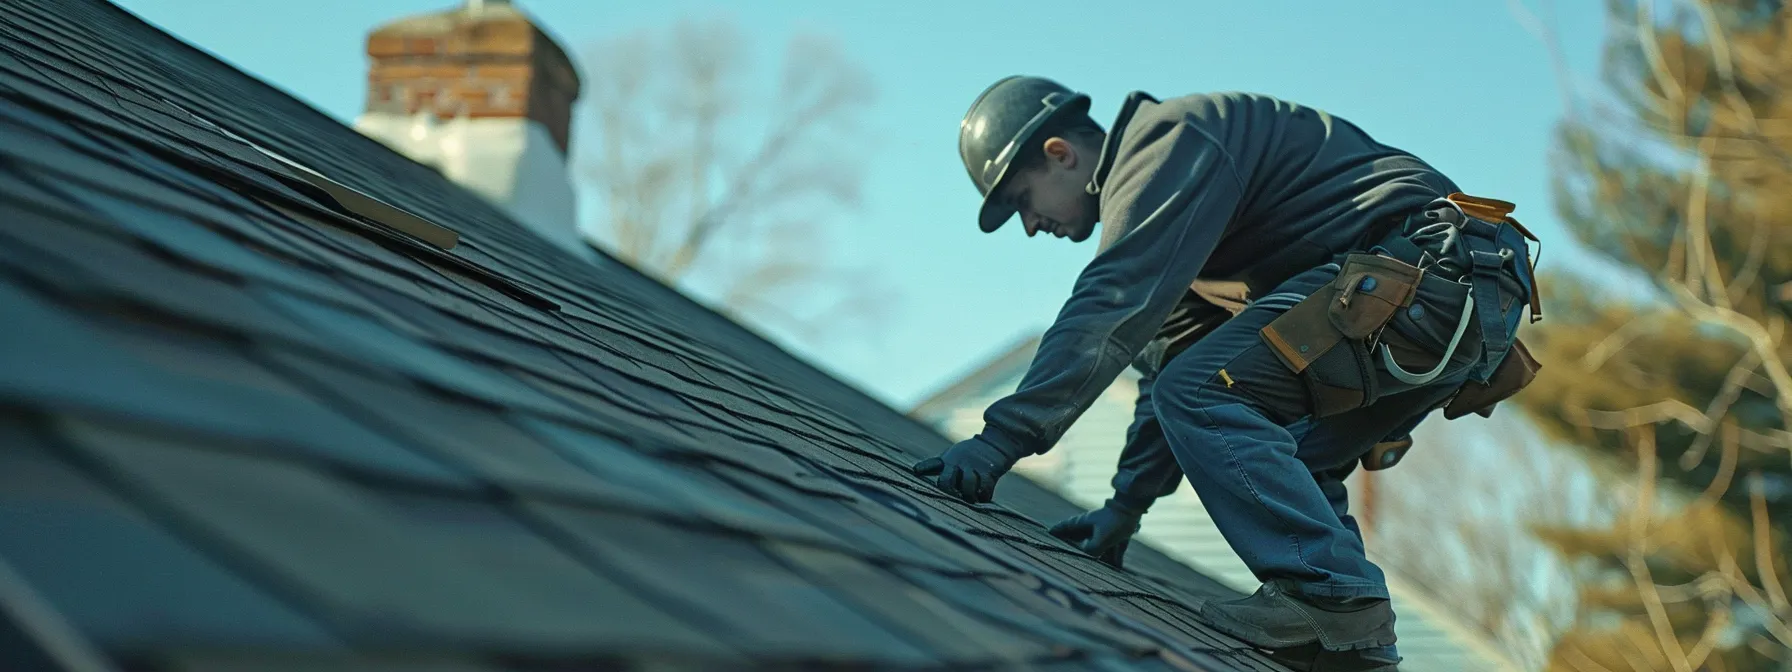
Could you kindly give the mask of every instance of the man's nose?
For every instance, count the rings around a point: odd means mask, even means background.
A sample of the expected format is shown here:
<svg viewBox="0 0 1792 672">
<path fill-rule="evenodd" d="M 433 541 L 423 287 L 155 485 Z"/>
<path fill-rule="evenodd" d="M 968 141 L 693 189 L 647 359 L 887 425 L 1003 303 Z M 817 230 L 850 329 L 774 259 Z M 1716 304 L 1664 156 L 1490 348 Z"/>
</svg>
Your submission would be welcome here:
<svg viewBox="0 0 1792 672">
<path fill-rule="evenodd" d="M 1021 216 L 1026 233 L 1028 237 L 1033 237 L 1038 231 L 1042 229 L 1042 218 L 1032 213 L 1022 212 Z"/>
</svg>

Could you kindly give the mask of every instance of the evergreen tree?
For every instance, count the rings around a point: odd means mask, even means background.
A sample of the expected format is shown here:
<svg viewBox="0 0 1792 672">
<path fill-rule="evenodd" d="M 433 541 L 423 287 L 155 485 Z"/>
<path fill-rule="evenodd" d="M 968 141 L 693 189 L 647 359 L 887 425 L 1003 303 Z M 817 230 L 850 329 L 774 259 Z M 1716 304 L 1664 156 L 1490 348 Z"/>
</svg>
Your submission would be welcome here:
<svg viewBox="0 0 1792 672">
<path fill-rule="evenodd" d="M 1792 609 L 1786 601 L 1792 522 L 1792 396 L 1792 347 L 1785 332 L 1792 309 L 1792 44 L 1792 13 L 1775 0 L 1612 1 L 1603 75 L 1609 96 L 1583 106 L 1560 129 L 1556 202 L 1571 233 L 1616 265 L 1632 287 L 1574 269 L 1544 277 L 1547 320 L 1526 338 L 1545 366 L 1535 385 L 1515 400 L 1555 439 L 1585 447 L 1595 461 L 1622 467 L 1630 511 L 1606 530 L 1541 529 L 1538 534 L 1587 571 L 1577 625 L 1559 640 L 1550 670 L 1792 670 Z"/>
</svg>

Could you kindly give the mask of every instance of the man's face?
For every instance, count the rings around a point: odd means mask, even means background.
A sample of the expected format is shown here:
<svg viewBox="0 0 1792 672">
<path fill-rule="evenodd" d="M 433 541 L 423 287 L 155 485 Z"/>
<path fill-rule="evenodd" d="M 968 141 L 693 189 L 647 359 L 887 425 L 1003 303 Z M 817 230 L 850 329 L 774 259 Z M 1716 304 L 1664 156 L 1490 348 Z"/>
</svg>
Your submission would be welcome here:
<svg viewBox="0 0 1792 672">
<path fill-rule="evenodd" d="M 1062 138 L 1054 137 L 1044 142 L 1045 163 L 1017 172 L 1005 186 L 1006 197 L 1014 206 L 1028 236 L 1045 233 L 1068 239 L 1072 242 L 1081 242 L 1089 238 L 1098 220 L 1098 198 L 1087 194 L 1086 187 L 1092 176 L 1094 165 L 1093 154 L 1081 154 L 1076 146 Z"/>
</svg>

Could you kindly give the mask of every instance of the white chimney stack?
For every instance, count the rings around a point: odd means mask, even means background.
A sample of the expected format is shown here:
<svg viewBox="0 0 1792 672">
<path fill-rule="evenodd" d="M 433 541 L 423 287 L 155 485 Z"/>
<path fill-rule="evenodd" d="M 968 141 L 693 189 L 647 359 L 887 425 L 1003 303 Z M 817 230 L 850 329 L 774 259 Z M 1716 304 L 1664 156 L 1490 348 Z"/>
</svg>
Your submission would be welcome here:
<svg viewBox="0 0 1792 672">
<path fill-rule="evenodd" d="M 581 255 L 587 253 L 578 231 L 575 194 L 566 165 L 572 108 L 581 83 L 566 52 L 508 0 L 468 0 L 464 6 L 442 12 L 405 18 L 380 26 L 369 35 L 366 51 L 372 62 L 366 108 L 354 127 L 420 162 L 434 166 L 446 176 L 494 202 L 541 235 Z"/>
</svg>

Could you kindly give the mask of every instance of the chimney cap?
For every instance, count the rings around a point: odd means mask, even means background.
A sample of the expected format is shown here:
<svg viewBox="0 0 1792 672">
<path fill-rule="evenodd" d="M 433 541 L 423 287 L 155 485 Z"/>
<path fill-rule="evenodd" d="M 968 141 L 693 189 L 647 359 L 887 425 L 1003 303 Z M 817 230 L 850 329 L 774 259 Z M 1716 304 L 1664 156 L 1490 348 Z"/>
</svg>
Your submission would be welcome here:
<svg viewBox="0 0 1792 672">
<path fill-rule="evenodd" d="M 446 33 L 467 25 L 491 22 L 534 22 L 511 0 L 463 0 L 461 5 L 435 12 L 415 15 L 394 20 L 377 27 L 370 33 L 370 37 L 424 35 Z"/>
</svg>

